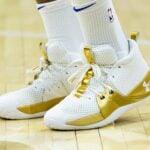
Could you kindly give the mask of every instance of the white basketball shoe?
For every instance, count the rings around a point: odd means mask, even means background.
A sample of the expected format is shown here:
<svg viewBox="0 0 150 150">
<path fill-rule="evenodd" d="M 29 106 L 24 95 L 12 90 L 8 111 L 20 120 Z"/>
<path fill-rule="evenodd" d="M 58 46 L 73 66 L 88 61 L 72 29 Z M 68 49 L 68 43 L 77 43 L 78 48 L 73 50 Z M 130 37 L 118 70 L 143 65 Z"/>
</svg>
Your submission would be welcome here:
<svg viewBox="0 0 150 150">
<path fill-rule="evenodd" d="M 35 80 L 27 87 L 18 91 L 9 93 L 4 95 L 0 97 L 0 117 L 4 118 L 13 119 L 24 119 L 29 118 L 42 117 L 46 111 L 50 109 L 52 107 L 57 104 L 63 99 L 72 91 L 73 87 L 69 85 L 68 80 L 69 76 L 76 71 L 81 67 L 82 63 L 79 58 L 76 54 L 68 54 L 64 47 L 59 42 L 59 46 L 55 43 L 51 45 L 51 46 L 47 52 L 49 52 L 47 56 L 46 51 L 42 50 L 43 57 L 41 61 L 40 65 L 41 66 L 36 69 L 36 75 L 34 76 Z M 76 60 L 74 61 L 71 60 Z"/>
<path fill-rule="evenodd" d="M 47 112 L 44 118 L 46 125 L 50 128 L 58 129 L 63 130 L 69 130 L 88 129 L 100 127 L 107 125 L 113 122 L 120 117 L 123 113 L 139 104 L 144 101 L 146 97 L 150 96 L 150 71 L 148 66 L 144 60 L 139 50 L 137 43 L 133 40 L 129 40 L 129 52 L 127 56 L 120 60 L 117 59 L 116 53 L 114 49 L 110 46 L 106 45 L 102 45 L 92 49 L 88 47 L 84 47 L 84 53 L 89 64 L 85 65 L 78 73 L 82 77 L 79 79 L 79 83 L 76 89 L 60 103 Z M 134 39 L 135 35 L 132 36 Z"/>
</svg>

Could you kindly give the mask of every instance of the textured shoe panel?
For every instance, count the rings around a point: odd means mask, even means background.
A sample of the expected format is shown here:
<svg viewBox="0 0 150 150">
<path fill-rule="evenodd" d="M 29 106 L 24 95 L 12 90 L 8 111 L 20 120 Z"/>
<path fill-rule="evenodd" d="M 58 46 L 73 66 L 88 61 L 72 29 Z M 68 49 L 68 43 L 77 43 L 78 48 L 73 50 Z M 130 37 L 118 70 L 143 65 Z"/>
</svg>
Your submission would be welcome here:
<svg viewBox="0 0 150 150">
<path fill-rule="evenodd" d="M 129 41 L 130 47 L 129 55 L 120 60 L 114 61 L 115 59 L 108 63 L 115 62 L 112 66 L 112 64 L 108 65 L 107 62 L 98 65 L 93 63 L 89 65 L 89 69 L 93 69 L 94 75 L 90 80 L 86 75 L 80 83 L 83 86 L 80 86 L 76 89 L 60 103 L 46 113 L 44 120 L 45 120 L 45 124 L 49 127 L 57 129 L 63 129 L 67 130 L 76 129 L 84 129 L 100 127 L 108 124 L 119 118 L 121 114 L 133 107 L 138 103 L 143 101 L 142 97 L 143 98 L 150 96 L 149 90 L 149 86 L 148 82 L 150 78 L 149 74 L 149 68 L 143 58 L 138 48 L 136 43 L 131 40 Z M 88 51 L 87 56 L 91 61 L 91 56 Z M 107 58 L 104 52 L 102 56 L 103 57 Z M 101 62 L 96 58 L 97 63 L 101 63 Z M 76 92 L 78 92 L 78 96 L 75 95 Z M 99 53 L 98 49 L 95 53 Z M 86 51 L 89 49 L 85 47 Z M 146 81 L 143 86 L 144 80 Z M 111 50 L 112 54 L 114 52 Z"/>
<path fill-rule="evenodd" d="M 36 81 L 35 80 L 33 84 L 27 87 L 17 91 L 6 94 L 0 97 L 0 117 L 14 119 L 20 119 L 36 117 L 40 117 L 44 115 L 45 111 L 52 107 L 54 105 L 58 103 L 60 98 L 62 99 L 69 94 L 69 90 L 65 87 L 68 86 L 63 84 L 65 78 L 66 84 L 70 85 L 67 83 L 68 76 L 73 73 L 71 72 L 76 70 L 76 66 L 74 69 L 70 69 L 67 64 L 67 66 L 58 66 L 54 73 L 50 75 L 49 76 L 48 72 L 42 73 L 39 78 L 40 79 Z M 35 108 L 39 106 L 41 107 L 41 109 L 37 108 Z M 67 69 L 67 76 L 65 72 Z M 42 111 L 43 108 L 43 113 Z"/>
<path fill-rule="evenodd" d="M 65 113 L 70 114 L 84 114 L 82 115 L 86 114 L 85 115 L 93 113 L 93 112 L 96 113 L 100 110 L 98 109 L 95 95 L 91 93 L 89 96 L 89 98 L 85 98 L 83 97 L 79 99 L 77 98 L 72 94 L 64 99 L 61 103 L 57 105 L 58 108 Z"/>
</svg>

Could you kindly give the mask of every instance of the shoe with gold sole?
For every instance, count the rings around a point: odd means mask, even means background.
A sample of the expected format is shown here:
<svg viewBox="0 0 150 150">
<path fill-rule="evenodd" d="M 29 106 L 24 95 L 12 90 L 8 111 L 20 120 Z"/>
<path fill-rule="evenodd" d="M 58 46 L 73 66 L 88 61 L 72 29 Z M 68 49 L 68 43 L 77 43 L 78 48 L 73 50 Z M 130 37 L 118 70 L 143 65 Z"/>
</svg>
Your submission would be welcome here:
<svg viewBox="0 0 150 150">
<path fill-rule="evenodd" d="M 80 70 L 79 70 L 77 74 L 80 74 L 80 77 L 77 88 L 71 92 L 72 93 L 68 96 L 61 102 L 46 113 L 44 119 L 45 123 L 49 128 L 63 130 L 76 130 L 89 129 L 101 127 L 105 126 L 112 123 L 120 117 L 123 113 L 139 104 L 143 103 L 148 96 L 150 96 L 150 71 L 148 66 L 142 56 L 135 40 L 136 38 L 136 33 L 132 33 L 132 38 L 129 42 L 129 51 L 128 55 L 123 58 L 118 60 L 115 50 L 111 46 L 107 45 L 101 45 L 93 49 L 88 46 L 84 46 L 83 51 L 88 63 Z"/>
<path fill-rule="evenodd" d="M 40 66 L 32 70 L 35 72 L 35 73 L 33 82 L 28 85 L 27 87 L 17 91 L 8 93 L 1 96 L 0 99 L 0 118 L 15 119 L 26 119 L 30 118 L 43 117 L 46 111 L 48 110 L 57 104 L 62 100 L 72 91 L 73 87 L 67 81 L 70 75 L 75 72 L 82 66 L 82 62 L 79 60 L 74 58 L 75 61 L 71 62 L 70 58 L 73 57 L 77 57 L 73 54 L 68 54 L 63 47 L 58 47 L 57 44 L 55 49 L 55 44 L 53 44 L 52 48 L 52 52 L 48 56 L 46 50 L 48 49 L 44 49 L 40 46 L 43 56 L 41 60 L 40 61 Z"/>
</svg>

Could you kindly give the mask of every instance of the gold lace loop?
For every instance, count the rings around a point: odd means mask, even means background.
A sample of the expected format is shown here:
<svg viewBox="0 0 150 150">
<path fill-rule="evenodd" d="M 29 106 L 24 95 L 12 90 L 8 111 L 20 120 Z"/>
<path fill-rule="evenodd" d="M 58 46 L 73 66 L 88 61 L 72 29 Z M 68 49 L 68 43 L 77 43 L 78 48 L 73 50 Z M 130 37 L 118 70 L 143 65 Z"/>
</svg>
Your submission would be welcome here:
<svg viewBox="0 0 150 150">
<path fill-rule="evenodd" d="M 131 39 L 137 41 L 139 37 L 140 33 L 135 31 L 136 32 L 132 32 L 131 35 Z"/>
<path fill-rule="evenodd" d="M 89 64 L 95 64 L 94 58 L 91 52 L 92 51 L 91 48 L 85 47 L 84 50 L 84 54 Z"/>
<path fill-rule="evenodd" d="M 87 88 L 89 84 L 90 79 L 92 78 L 94 74 L 93 73 L 91 68 L 90 70 L 88 70 L 80 84 L 79 87 L 78 87 L 76 92 L 75 95 L 77 98 L 80 98 L 81 96 Z"/>
<path fill-rule="evenodd" d="M 83 78 L 83 79 L 77 89 L 75 95 L 75 97 L 80 98 L 84 92 L 87 88 L 89 84 L 90 79 L 94 76 L 93 70 L 91 69 L 89 69 L 86 73 L 84 77 Z M 91 49 L 86 47 L 82 50 L 84 50 L 84 54 L 89 64 L 95 64 L 94 59 L 92 55 L 91 50 Z"/>
<path fill-rule="evenodd" d="M 34 67 L 34 68 L 29 70 L 29 74 L 30 74 L 27 79 L 27 84 L 30 85 L 32 84 L 34 80 L 37 80 L 40 74 L 43 70 L 47 68 L 47 66 L 51 64 L 51 63 L 48 59 L 48 57 L 44 47 L 45 47 L 43 43 L 41 42 L 39 45 L 39 49 L 42 56 L 42 58 L 40 60 L 40 65 L 36 67 Z"/>
<path fill-rule="evenodd" d="M 39 49 L 41 53 L 42 56 L 47 64 L 50 64 L 50 61 L 48 60 L 48 56 L 46 52 L 44 47 L 45 47 L 42 42 L 39 44 Z"/>
</svg>

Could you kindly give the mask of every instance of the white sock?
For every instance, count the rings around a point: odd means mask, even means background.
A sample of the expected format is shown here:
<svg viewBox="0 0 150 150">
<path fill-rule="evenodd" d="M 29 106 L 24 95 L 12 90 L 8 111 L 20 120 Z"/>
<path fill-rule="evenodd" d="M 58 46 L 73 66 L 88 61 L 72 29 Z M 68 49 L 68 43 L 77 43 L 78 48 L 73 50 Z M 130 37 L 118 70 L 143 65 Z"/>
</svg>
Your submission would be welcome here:
<svg viewBox="0 0 150 150">
<path fill-rule="evenodd" d="M 80 46 L 83 41 L 83 38 L 78 21 L 76 16 L 73 11 L 71 6 L 64 0 L 58 0 L 56 1 L 47 3 L 37 4 L 37 8 L 39 11 L 42 17 L 45 28 L 47 34 L 48 40 L 48 47 L 54 47 L 55 43 L 57 47 L 65 48 L 68 52 L 79 53 L 80 51 Z M 59 44 L 60 42 L 60 46 Z"/>
<path fill-rule="evenodd" d="M 119 58 L 120 58 L 128 54 L 128 42 L 125 36 L 121 27 L 112 3 L 112 0 L 71 0 L 74 2 L 72 2 L 74 9 L 77 13 L 78 18 L 83 32 L 85 42 L 89 43 L 93 45 L 109 44 L 114 47 L 117 53 L 118 57 Z"/>
</svg>

